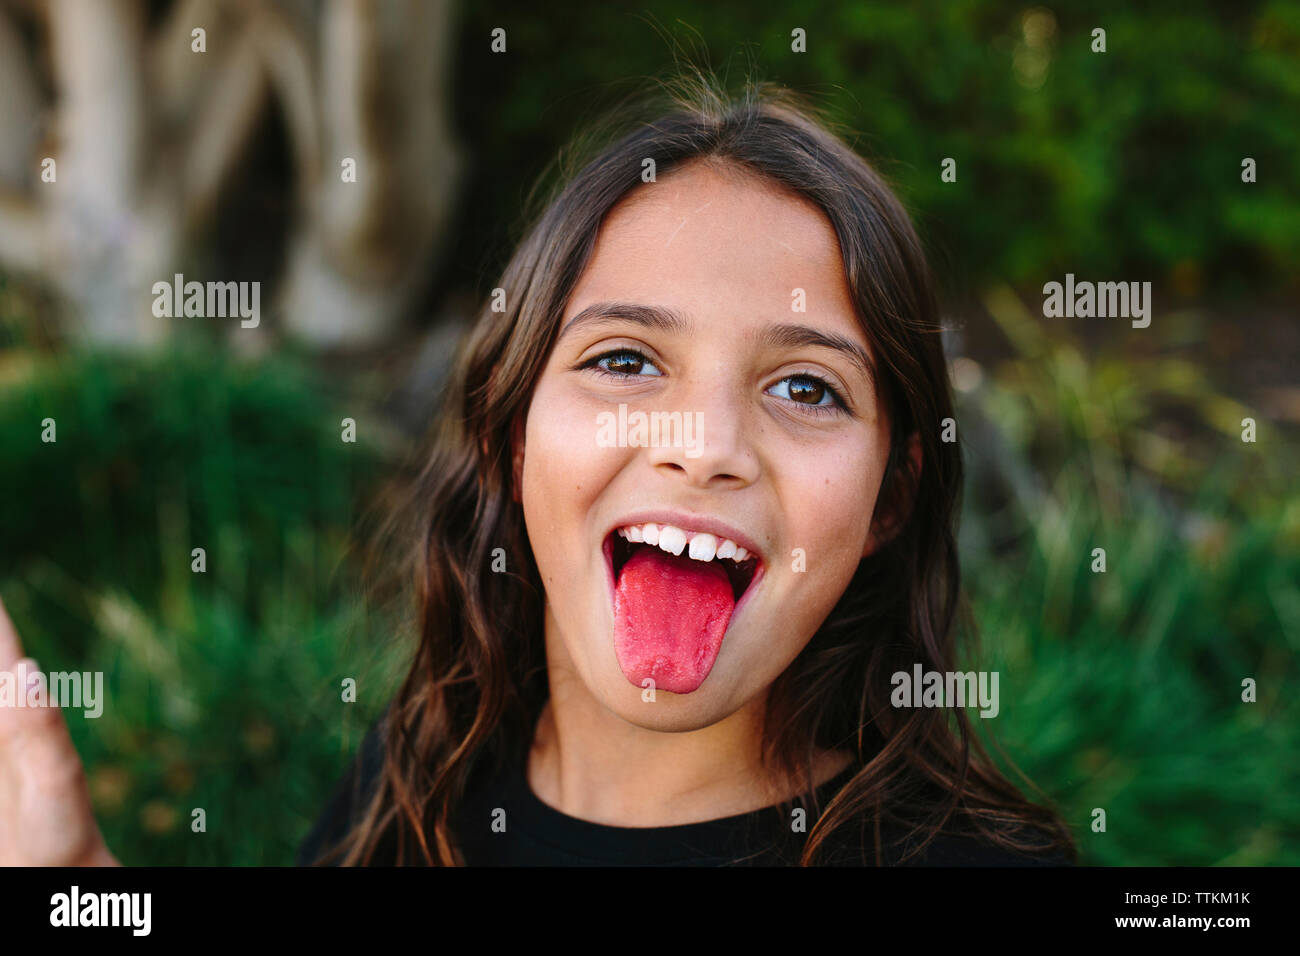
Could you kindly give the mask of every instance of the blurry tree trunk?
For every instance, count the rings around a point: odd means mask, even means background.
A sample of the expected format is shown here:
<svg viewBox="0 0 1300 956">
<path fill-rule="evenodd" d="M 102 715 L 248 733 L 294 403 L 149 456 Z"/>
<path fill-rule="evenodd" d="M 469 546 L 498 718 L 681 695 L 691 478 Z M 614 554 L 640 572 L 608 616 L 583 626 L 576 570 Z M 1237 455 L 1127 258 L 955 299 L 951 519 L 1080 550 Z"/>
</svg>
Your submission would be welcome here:
<svg viewBox="0 0 1300 956">
<path fill-rule="evenodd" d="M 451 213 L 454 186 L 459 177 L 459 157 L 451 142 L 448 90 L 451 24 L 450 3 L 418 1 L 385 5 L 351 0 L 331 5 L 317 33 L 321 58 L 334 66 L 323 73 L 318 97 L 330 106 L 321 112 L 325 167 L 312 183 L 306 211 L 292 245 L 284 308 L 289 327 L 313 340 L 344 343 L 374 336 L 369 330 L 356 328 L 357 316 L 365 316 L 378 333 L 390 329 L 426 277 L 432 255 Z M 341 175 L 341 156 L 356 160 L 357 183 L 345 183 Z"/>
<path fill-rule="evenodd" d="M 195 250 L 223 199 L 240 186 L 231 175 L 248 150 L 257 125 L 273 101 L 286 121 L 291 148 L 294 211 L 278 310 L 288 331 L 318 346 L 370 345 L 390 334 L 421 291 L 449 219 L 461 161 L 451 135 L 447 102 L 452 3 L 442 0 L 176 0 L 156 27 L 147 27 L 142 0 L 10 0 L 0 11 L 0 76 L 7 101 L 0 111 L 0 268 L 34 274 L 60 291 L 87 337 L 94 341 L 138 346 L 158 340 L 174 320 L 154 317 L 152 284 L 170 279 Z M 45 44 L 31 50 L 15 25 L 25 15 Z M 42 104 L 37 76 L 44 65 L 54 89 L 54 103 Z M 41 160 L 47 155 L 56 161 L 57 181 L 41 181 Z M 205 30 L 206 53 L 192 50 L 194 29 Z M 343 160 L 355 160 L 356 182 L 343 182 Z M 185 277 L 225 282 L 246 277 L 224 274 Z M 248 220 L 240 226 L 254 236 L 266 224 Z M 44 142 L 39 134 L 44 109 L 51 110 Z"/>
</svg>

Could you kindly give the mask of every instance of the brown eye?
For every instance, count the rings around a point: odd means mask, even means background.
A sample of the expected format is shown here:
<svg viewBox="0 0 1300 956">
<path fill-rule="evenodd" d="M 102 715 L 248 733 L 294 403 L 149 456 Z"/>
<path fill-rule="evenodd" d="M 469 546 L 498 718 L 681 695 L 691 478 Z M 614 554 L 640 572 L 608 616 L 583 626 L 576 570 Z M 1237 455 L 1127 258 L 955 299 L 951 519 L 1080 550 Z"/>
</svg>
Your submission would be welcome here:
<svg viewBox="0 0 1300 956">
<path fill-rule="evenodd" d="M 827 394 L 826 386 L 815 380 L 806 378 L 794 378 L 790 380 L 789 395 L 792 400 L 805 404 L 820 405 Z"/>
<path fill-rule="evenodd" d="M 587 362 L 584 367 L 593 369 L 604 374 L 620 377 L 659 376 L 663 374 L 641 353 L 633 349 L 621 349 L 606 353 Z"/>
<path fill-rule="evenodd" d="M 639 374 L 645 364 L 644 358 L 633 352 L 618 352 L 608 358 L 608 364 L 604 366 L 610 371 L 622 374 Z"/>
<path fill-rule="evenodd" d="M 831 386 L 820 378 L 810 375 L 796 375 L 785 378 L 768 389 L 768 393 L 792 401 L 818 413 L 841 411 L 846 409 L 845 403 L 838 392 Z"/>
</svg>

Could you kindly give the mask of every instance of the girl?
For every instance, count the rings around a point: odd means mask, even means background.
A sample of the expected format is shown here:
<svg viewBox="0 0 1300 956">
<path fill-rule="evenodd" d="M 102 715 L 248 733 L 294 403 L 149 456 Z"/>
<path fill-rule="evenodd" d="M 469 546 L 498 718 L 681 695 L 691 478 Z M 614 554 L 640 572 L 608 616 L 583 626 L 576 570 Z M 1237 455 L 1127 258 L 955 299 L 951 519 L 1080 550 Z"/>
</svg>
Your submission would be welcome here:
<svg viewBox="0 0 1300 956">
<path fill-rule="evenodd" d="M 506 267 L 494 311 L 485 307 L 457 365 L 435 450 L 417 483 L 426 514 L 418 525 L 419 642 L 409 675 L 300 852 L 300 861 L 354 864 L 992 864 L 1067 862 L 1075 855 L 1067 828 L 1051 811 L 1027 801 L 989 762 L 960 707 L 916 707 L 894 694 L 896 673 L 952 672 L 960 577 L 953 533 L 962 472 L 958 446 L 940 441 L 943 420 L 953 415 L 931 276 L 908 216 L 875 171 L 788 94 L 757 86 L 733 101 L 703 84 L 605 147 L 558 191 Z M 70 799 L 87 834 L 77 852 L 102 861 L 107 853 L 78 796 Z"/>
</svg>

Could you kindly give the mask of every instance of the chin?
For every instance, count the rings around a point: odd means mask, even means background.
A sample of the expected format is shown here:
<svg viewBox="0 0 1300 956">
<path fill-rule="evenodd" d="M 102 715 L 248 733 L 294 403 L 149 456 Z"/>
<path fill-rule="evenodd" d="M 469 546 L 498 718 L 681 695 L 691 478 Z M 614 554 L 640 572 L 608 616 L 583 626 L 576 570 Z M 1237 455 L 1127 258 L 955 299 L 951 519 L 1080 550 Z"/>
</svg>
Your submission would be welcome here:
<svg viewBox="0 0 1300 956">
<path fill-rule="evenodd" d="M 603 684 L 599 698 L 608 709 L 627 722 L 643 729 L 672 733 L 696 731 L 716 724 L 734 712 L 729 695 L 722 691 L 722 681 L 707 680 L 695 691 L 689 694 L 676 694 L 660 689 L 655 689 L 653 701 L 643 698 L 641 689 L 633 687 L 615 669 L 615 674 Z"/>
</svg>

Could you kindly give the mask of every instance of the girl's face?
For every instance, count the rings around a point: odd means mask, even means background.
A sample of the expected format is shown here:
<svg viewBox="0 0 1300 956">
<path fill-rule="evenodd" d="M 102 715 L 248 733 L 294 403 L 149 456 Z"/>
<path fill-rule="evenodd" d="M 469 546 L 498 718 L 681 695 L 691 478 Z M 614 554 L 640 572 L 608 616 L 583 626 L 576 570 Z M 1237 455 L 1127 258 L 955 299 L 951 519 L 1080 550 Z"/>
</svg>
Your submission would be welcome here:
<svg viewBox="0 0 1300 956">
<path fill-rule="evenodd" d="M 757 698 L 801 651 L 841 597 L 862 557 L 875 547 L 872 519 L 889 450 L 889 425 L 877 400 L 871 369 L 875 357 L 856 319 L 833 226 L 817 207 L 750 174 L 697 162 L 631 192 L 606 217 L 587 267 L 562 315 L 561 332 L 536 386 L 516 460 L 528 535 L 545 587 L 548 667 L 565 671 L 600 704 L 633 724 L 657 730 L 693 730 L 716 723 Z M 726 540 L 751 553 L 738 564 Z"/>
</svg>

